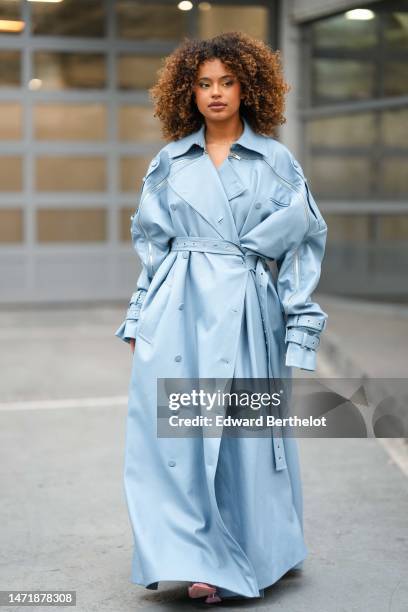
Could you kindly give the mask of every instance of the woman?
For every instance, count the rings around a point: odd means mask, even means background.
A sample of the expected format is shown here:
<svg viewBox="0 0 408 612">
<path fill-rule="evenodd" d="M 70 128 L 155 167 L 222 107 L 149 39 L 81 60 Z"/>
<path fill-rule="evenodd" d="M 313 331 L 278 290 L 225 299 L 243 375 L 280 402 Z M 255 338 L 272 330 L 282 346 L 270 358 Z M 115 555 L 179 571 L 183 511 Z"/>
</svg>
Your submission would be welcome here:
<svg viewBox="0 0 408 612">
<path fill-rule="evenodd" d="M 316 368 L 316 349 L 328 315 L 310 298 L 319 280 L 326 239 L 327 227 L 307 185 L 302 169 L 288 149 L 272 137 L 276 125 L 286 122 L 282 114 L 287 86 L 283 79 L 278 52 L 273 52 L 262 42 L 235 31 L 204 41 L 186 41 L 167 59 L 152 93 L 167 142 L 150 164 L 143 182 L 140 204 L 131 224 L 132 242 L 143 264 L 126 318 L 115 334 L 134 348 L 129 396 L 124 483 L 135 543 L 131 581 L 155 590 L 160 580 L 190 581 L 189 597 L 205 597 L 208 604 L 229 597 L 263 597 L 265 589 L 292 568 L 300 569 L 307 553 L 303 537 L 301 487 L 296 440 L 273 434 L 264 437 L 224 436 L 157 437 L 157 379 L 225 380 L 250 379 L 291 379 L 292 366 L 311 371 Z"/>
</svg>

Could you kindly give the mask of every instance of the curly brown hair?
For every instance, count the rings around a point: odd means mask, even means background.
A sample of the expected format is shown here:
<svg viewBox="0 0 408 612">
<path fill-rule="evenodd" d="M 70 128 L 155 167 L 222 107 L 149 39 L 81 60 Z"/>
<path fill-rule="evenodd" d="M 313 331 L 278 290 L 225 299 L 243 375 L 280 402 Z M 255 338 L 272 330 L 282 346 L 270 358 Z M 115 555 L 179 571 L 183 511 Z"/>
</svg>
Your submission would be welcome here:
<svg viewBox="0 0 408 612">
<path fill-rule="evenodd" d="M 221 34 L 206 40 L 192 40 L 185 38 L 181 45 L 165 59 L 164 65 L 158 72 L 158 82 L 148 91 L 154 103 L 154 116 L 161 120 L 163 137 L 167 140 L 177 140 L 199 129 L 203 123 L 203 115 L 199 112 L 193 97 L 193 88 L 200 65 L 207 60 L 219 59 L 233 72 L 240 82 L 243 96 L 239 111 L 241 116 L 245 117 L 255 132 L 269 136 L 275 136 L 275 127 L 286 122 L 283 112 L 284 108 L 284 96 L 292 88 L 284 81 L 279 50 L 274 51 L 264 42 L 241 32 L 234 31 Z"/>
</svg>

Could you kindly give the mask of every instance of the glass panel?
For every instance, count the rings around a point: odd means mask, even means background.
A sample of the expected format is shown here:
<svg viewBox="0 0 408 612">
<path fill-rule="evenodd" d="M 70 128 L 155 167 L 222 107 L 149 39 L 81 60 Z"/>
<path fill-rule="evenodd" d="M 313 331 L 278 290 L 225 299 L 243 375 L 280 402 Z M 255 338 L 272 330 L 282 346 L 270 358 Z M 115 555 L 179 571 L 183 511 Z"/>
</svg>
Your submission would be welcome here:
<svg viewBox="0 0 408 612">
<path fill-rule="evenodd" d="M 384 95 L 391 96 L 406 95 L 408 92 L 408 55 L 406 61 L 393 61 L 385 62 L 384 71 Z"/>
<path fill-rule="evenodd" d="M 34 120 L 35 138 L 39 140 L 106 140 L 107 108 L 102 104 L 56 104 L 46 103 L 36 105 L 34 109 Z"/>
<path fill-rule="evenodd" d="M 59 242 L 70 241 L 74 242 L 99 241 L 105 241 L 107 234 L 107 215 L 105 209 L 48 209 L 44 208 L 37 211 L 37 236 L 39 242 Z"/>
<path fill-rule="evenodd" d="M 330 235 L 330 243 L 339 242 L 367 242 L 370 237 L 370 231 L 369 216 L 364 214 L 342 214 L 326 213 L 324 217 L 328 226 L 328 235 Z"/>
<path fill-rule="evenodd" d="M 313 146 L 326 146 L 330 147 L 339 146 L 368 146 L 373 144 L 375 140 L 375 114 L 362 113 L 360 114 L 351 114 L 347 116 L 328 117 L 312 120 L 306 124 L 306 135 L 308 143 Z"/>
<path fill-rule="evenodd" d="M 22 111 L 20 103 L 4 103 L 0 104 L 0 140 L 17 140 L 22 138 Z"/>
<path fill-rule="evenodd" d="M 21 84 L 21 55 L 20 51 L 16 51 L 0 50 L 0 87 L 19 87 Z"/>
<path fill-rule="evenodd" d="M 105 56 L 101 54 L 91 53 L 55 52 L 51 52 L 40 51 L 34 53 L 34 77 L 42 82 L 40 84 L 42 89 L 62 89 L 76 88 L 80 89 L 87 88 L 101 88 L 105 87 L 106 81 L 106 73 Z"/>
<path fill-rule="evenodd" d="M 312 41 L 315 48 L 320 49 L 335 48 L 350 49 L 369 49 L 376 45 L 377 39 L 376 33 L 377 19 L 364 20 L 350 19 L 346 18 L 345 13 L 325 19 L 315 22 L 312 26 Z"/>
<path fill-rule="evenodd" d="M 0 0 L 0 35 L 9 34 L 20 34 L 24 29 L 24 23 L 21 19 L 21 0 Z"/>
<path fill-rule="evenodd" d="M 406 198 L 408 194 L 407 167 L 408 169 L 408 154 L 407 157 L 397 157 L 390 156 L 383 159 L 382 166 L 383 167 L 382 174 L 382 178 L 383 196 L 391 198 Z"/>
<path fill-rule="evenodd" d="M 156 82 L 157 78 L 156 74 L 162 63 L 162 57 L 154 57 L 130 55 L 122 55 L 118 57 L 118 86 L 122 89 L 148 89 Z"/>
<path fill-rule="evenodd" d="M 157 3 L 133 0 L 117 0 L 115 4 L 117 19 L 117 26 L 118 36 L 122 38 L 142 40 L 150 39 L 165 40 L 179 40 L 188 33 L 188 11 L 183 11 L 177 8 L 177 3 L 171 4 Z"/>
<path fill-rule="evenodd" d="M 384 145 L 393 146 L 397 146 L 408 147 L 408 109 L 404 108 L 405 109 L 395 109 L 388 111 L 383 111 L 382 116 L 382 132 L 381 139 Z"/>
<path fill-rule="evenodd" d="M 2 156 L 0 158 L 0 190 L 6 192 L 18 192 L 22 190 L 22 161 L 21 157 L 15 156 Z"/>
<path fill-rule="evenodd" d="M 45 157 L 36 158 L 36 190 L 41 191 L 104 191 L 106 188 L 106 162 L 105 158 L 99 157 Z"/>
<path fill-rule="evenodd" d="M 346 157 L 334 156 L 326 157 L 315 155 L 311 161 L 311 171 L 310 186 L 312 191 L 318 197 L 327 197 L 332 199 L 347 198 L 367 198 L 370 194 L 370 161 L 363 157 L 350 156 Z"/>
<path fill-rule="evenodd" d="M 126 192 L 139 191 L 142 186 L 142 179 L 151 160 L 151 156 L 149 157 L 122 157 L 120 161 L 120 185 L 121 191 Z"/>
<path fill-rule="evenodd" d="M 104 4 L 103 0 L 65 0 L 62 2 L 33 2 L 31 7 L 32 15 L 32 30 L 34 34 L 49 35 L 54 35 L 92 37 L 103 37 L 105 34 L 105 17 Z"/>
<path fill-rule="evenodd" d="M 315 59 L 313 62 L 312 85 L 312 94 L 314 102 L 325 103 L 329 103 L 334 101 L 363 99 L 373 97 L 374 93 L 375 71 L 374 63 L 368 61 L 333 59 Z"/>
<path fill-rule="evenodd" d="M 130 229 L 131 225 L 131 221 L 130 217 L 135 213 L 135 209 L 127 208 L 122 208 L 120 211 L 120 241 L 127 242 L 131 240 L 131 234 Z"/>
<path fill-rule="evenodd" d="M 391 47 L 400 48 L 408 48 L 408 12 L 396 11 L 385 16 L 385 30 L 384 35 L 386 43 Z"/>
<path fill-rule="evenodd" d="M 160 122 L 153 115 L 153 110 L 149 107 L 124 105 L 119 108 L 119 139 L 123 141 L 156 142 L 161 140 Z"/>
<path fill-rule="evenodd" d="M 382 215 L 378 217 L 378 230 L 379 238 L 385 240 L 408 240 L 408 215 Z"/>
<path fill-rule="evenodd" d="M 23 240 L 23 211 L 19 209 L 0 209 L 0 243 L 12 243 L 17 242 L 21 243 Z"/>
<path fill-rule="evenodd" d="M 208 2 L 202 2 L 198 4 L 199 10 L 199 38 L 208 38 L 224 32 L 239 30 L 266 41 L 268 38 L 268 8 L 264 6 L 247 6 L 237 5 L 221 6 Z"/>
</svg>

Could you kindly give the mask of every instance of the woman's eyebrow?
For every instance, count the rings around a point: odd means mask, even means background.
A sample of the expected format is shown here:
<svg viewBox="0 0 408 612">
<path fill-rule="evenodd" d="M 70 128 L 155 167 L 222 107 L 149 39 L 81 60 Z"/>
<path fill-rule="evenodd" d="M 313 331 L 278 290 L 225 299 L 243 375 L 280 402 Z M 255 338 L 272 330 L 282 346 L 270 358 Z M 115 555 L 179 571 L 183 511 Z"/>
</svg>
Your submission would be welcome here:
<svg viewBox="0 0 408 612">
<path fill-rule="evenodd" d="M 230 74 L 226 74 L 219 77 L 220 79 L 228 77 L 232 77 L 235 75 Z M 209 80 L 211 81 L 212 79 L 208 77 L 199 77 L 199 80 Z"/>
</svg>

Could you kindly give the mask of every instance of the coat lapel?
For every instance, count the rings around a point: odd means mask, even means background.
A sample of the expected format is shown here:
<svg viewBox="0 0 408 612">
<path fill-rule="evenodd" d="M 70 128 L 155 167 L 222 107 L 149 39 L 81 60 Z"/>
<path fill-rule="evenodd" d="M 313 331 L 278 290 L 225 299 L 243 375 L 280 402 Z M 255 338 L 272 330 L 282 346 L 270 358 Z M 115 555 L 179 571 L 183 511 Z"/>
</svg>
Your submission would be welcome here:
<svg viewBox="0 0 408 612">
<path fill-rule="evenodd" d="M 228 199 L 235 188 L 235 196 L 242 192 L 244 188 L 235 174 L 236 183 L 230 185 L 232 191 L 228 193 L 228 197 L 218 172 L 208 154 L 204 153 L 203 155 L 177 172 L 174 176 L 169 177 L 168 182 L 172 189 L 201 215 L 217 233 L 220 237 L 239 245 L 239 238 L 233 216 Z"/>
</svg>

